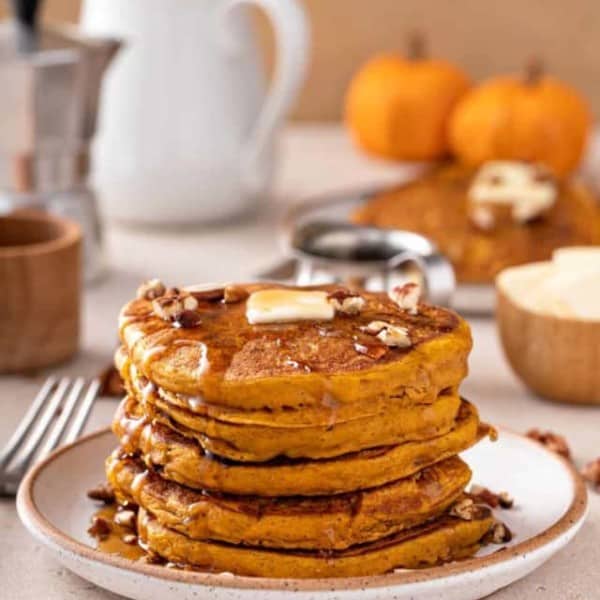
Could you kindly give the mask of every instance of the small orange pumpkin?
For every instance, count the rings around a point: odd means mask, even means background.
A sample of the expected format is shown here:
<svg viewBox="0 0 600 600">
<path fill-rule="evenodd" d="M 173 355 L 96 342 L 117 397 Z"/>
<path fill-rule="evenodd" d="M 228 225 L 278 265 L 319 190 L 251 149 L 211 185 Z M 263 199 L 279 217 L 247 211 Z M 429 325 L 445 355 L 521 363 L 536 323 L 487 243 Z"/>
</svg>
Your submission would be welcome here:
<svg viewBox="0 0 600 600">
<path fill-rule="evenodd" d="M 450 120 L 450 144 L 458 159 L 466 164 L 476 166 L 493 159 L 523 160 L 543 163 L 560 177 L 568 174 L 578 166 L 584 151 L 591 124 L 591 114 L 585 101 L 573 88 L 550 76 L 544 74 L 540 64 L 536 62 L 530 65 L 525 77 L 507 76 L 493 78 L 473 89 L 459 101 Z"/>
<path fill-rule="evenodd" d="M 346 96 L 345 111 L 346 122 L 358 145 L 370 153 L 387 158 L 405 160 L 428 160 L 444 156 L 448 150 L 447 122 L 454 105 L 467 90 L 470 83 L 466 75 L 456 67 L 445 61 L 424 58 L 422 38 L 414 38 L 409 59 L 393 54 L 386 54 L 375 57 L 366 63 L 356 74 L 351 82 Z"/>
</svg>

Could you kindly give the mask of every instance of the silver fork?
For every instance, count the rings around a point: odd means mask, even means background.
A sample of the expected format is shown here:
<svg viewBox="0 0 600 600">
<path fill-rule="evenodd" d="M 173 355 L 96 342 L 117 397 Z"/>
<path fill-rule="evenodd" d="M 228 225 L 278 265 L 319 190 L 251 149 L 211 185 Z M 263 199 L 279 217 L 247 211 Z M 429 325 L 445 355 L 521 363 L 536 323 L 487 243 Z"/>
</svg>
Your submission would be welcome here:
<svg viewBox="0 0 600 600">
<path fill-rule="evenodd" d="M 0 496 L 16 495 L 19 483 L 34 460 L 41 460 L 62 442 L 66 444 L 73 442 L 78 438 L 86 423 L 101 386 L 99 379 L 94 379 L 87 383 L 83 377 L 74 379 L 49 377 L 45 382 L 11 437 L 0 453 Z"/>
</svg>

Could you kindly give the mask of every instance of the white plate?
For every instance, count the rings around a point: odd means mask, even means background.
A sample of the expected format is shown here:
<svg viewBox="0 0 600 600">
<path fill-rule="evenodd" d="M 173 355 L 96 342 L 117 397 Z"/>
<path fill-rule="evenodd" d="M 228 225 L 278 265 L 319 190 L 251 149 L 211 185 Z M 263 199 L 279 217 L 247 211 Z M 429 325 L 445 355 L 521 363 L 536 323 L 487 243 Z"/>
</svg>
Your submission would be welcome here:
<svg viewBox="0 0 600 600">
<path fill-rule="evenodd" d="M 535 442 L 503 430 L 497 443 L 484 441 L 464 454 L 474 473 L 473 481 L 495 490 L 507 490 L 515 497 L 515 509 L 502 512 L 502 518 L 517 535 L 506 551 L 495 552 L 499 547 L 488 547 L 475 558 L 439 567 L 364 578 L 316 580 L 280 580 L 180 571 L 135 562 L 96 551 L 86 532 L 95 505 L 86 497 L 86 491 L 103 479 L 103 460 L 117 443 L 110 431 L 104 430 L 81 439 L 73 445 L 60 449 L 33 469 L 22 483 L 17 502 L 19 514 L 26 527 L 41 542 L 69 569 L 99 586 L 133 599 L 159 598 L 165 600 L 209 599 L 214 600 L 312 600 L 367 600 L 382 599 L 409 600 L 477 600 L 532 572 L 571 540 L 584 521 L 587 503 L 586 489 L 578 474 L 570 465 Z"/>
</svg>

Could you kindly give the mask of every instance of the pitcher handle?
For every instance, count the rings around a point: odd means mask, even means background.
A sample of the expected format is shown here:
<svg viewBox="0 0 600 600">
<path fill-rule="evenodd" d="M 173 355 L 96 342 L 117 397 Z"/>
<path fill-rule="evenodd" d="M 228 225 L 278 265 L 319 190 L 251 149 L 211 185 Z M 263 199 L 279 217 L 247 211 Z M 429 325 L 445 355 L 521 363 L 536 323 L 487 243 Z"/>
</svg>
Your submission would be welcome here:
<svg viewBox="0 0 600 600">
<path fill-rule="evenodd" d="M 388 262 L 386 275 L 408 263 L 415 264 L 422 276 L 425 287 L 425 298 L 432 304 L 447 306 L 451 305 L 452 299 L 456 286 L 456 282 L 454 270 L 448 259 L 440 253 L 434 252 L 424 255 L 407 250 L 391 258 Z"/>
<path fill-rule="evenodd" d="M 272 23 L 278 50 L 272 83 L 256 122 L 242 151 L 242 184 L 251 193 L 257 193 L 269 174 L 261 171 L 263 163 L 261 159 L 262 155 L 268 148 L 270 140 L 288 111 L 304 78 L 307 61 L 310 38 L 310 31 L 306 14 L 297 0 L 228 0 L 223 7 L 221 15 L 225 21 L 233 10 L 243 5 L 254 5 L 263 10 Z M 235 40 L 230 40 L 230 49 L 235 48 Z"/>
</svg>

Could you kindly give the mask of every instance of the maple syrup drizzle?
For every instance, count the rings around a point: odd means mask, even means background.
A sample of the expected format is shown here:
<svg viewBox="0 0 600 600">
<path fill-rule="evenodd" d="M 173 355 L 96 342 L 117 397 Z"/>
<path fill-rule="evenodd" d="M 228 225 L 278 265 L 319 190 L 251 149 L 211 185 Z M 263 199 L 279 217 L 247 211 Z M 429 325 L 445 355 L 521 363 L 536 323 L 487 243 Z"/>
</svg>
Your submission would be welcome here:
<svg viewBox="0 0 600 600">
<path fill-rule="evenodd" d="M 199 350 L 196 370 L 198 393 L 206 402 L 218 404 L 222 393 L 222 384 L 239 354 L 243 352 L 242 364 L 252 354 L 254 345 L 263 343 L 271 347 L 265 354 L 270 357 L 273 353 L 273 368 L 280 366 L 297 372 L 310 371 L 307 375 L 328 370 L 328 360 L 320 361 L 313 337 L 322 337 L 324 332 L 343 341 L 337 343 L 343 352 L 351 351 L 353 356 L 359 358 L 358 362 L 368 360 L 367 367 L 375 360 L 382 361 L 393 360 L 398 351 L 390 351 L 373 359 L 354 351 L 354 342 L 369 341 L 359 330 L 362 325 L 377 319 L 408 327 L 415 345 L 454 328 L 458 322 L 457 317 L 452 313 L 424 306 L 417 317 L 400 312 L 390 300 L 379 296 L 369 295 L 366 310 L 351 319 L 337 316 L 327 325 L 313 321 L 301 321 L 290 324 L 273 324 L 249 325 L 246 316 L 246 302 L 242 301 L 227 304 L 222 302 L 200 302 L 198 309 L 201 325 L 197 327 L 175 328 L 155 315 L 145 300 L 134 301 L 125 308 L 120 319 L 120 334 L 131 355 L 136 355 L 133 347 L 143 340 L 145 351 L 139 365 L 147 376 L 150 364 L 175 351 L 178 345 L 197 345 Z M 265 286 L 248 286 L 249 293 Z M 260 362 L 260 350 L 255 353 Z M 268 365 L 259 368 L 268 369 Z M 342 343 L 348 341 L 347 347 Z"/>
<path fill-rule="evenodd" d="M 135 535 L 130 529 L 115 523 L 114 519 L 119 510 L 119 505 L 115 503 L 100 508 L 93 513 L 93 519 L 102 519 L 110 524 L 110 532 L 105 536 L 99 538 L 92 536 L 99 551 L 109 554 L 116 555 L 134 561 L 143 560 L 148 554 L 137 542 L 133 543 L 128 543 L 123 540 L 131 535 Z"/>
</svg>

